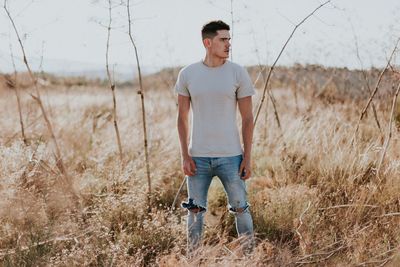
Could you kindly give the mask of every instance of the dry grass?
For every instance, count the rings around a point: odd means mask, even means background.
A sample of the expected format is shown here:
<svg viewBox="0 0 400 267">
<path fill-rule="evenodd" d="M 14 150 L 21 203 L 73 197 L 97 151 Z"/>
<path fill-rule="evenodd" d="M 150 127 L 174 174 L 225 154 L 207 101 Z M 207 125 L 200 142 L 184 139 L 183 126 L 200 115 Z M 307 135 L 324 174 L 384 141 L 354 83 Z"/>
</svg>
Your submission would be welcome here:
<svg viewBox="0 0 400 267">
<path fill-rule="evenodd" d="M 0 136 L 0 260 L 1 266 L 118 266 L 125 265 L 198 266 L 273 266 L 310 264 L 330 266 L 400 264 L 400 214 L 400 182 L 399 108 L 395 115 L 396 125 L 379 177 L 374 172 L 384 143 L 371 113 L 362 123 L 354 147 L 349 143 L 363 102 L 339 93 L 344 89 L 335 80 L 316 97 L 322 83 L 298 83 L 298 103 L 294 102 L 293 88 L 276 90 L 274 93 L 277 99 L 287 151 L 283 154 L 281 137 L 273 117 L 260 117 L 254 137 L 254 177 L 247 183 L 257 238 L 257 247 L 252 255 L 245 257 L 241 254 L 235 235 L 232 217 L 226 213 L 226 201 L 220 183 L 215 180 L 210 191 L 204 244 L 197 256 L 189 260 L 185 255 L 185 212 L 181 210 L 170 211 L 170 207 L 182 179 L 180 165 L 178 139 L 175 128 L 176 104 L 171 92 L 163 86 L 165 79 L 161 79 L 159 90 L 150 89 L 146 100 L 148 121 L 150 163 L 154 186 L 152 211 L 148 212 L 146 204 L 146 174 L 141 129 L 140 100 L 134 90 L 122 89 L 117 91 L 120 132 L 126 168 L 121 169 L 113 129 L 109 89 L 87 87 L 61 88 L 53 91 L 50 85 L 42 94 L 64 156 L 65 165 L 73 178 L 73 185 L 79 199 L 75 200 L 58 181 L 60 174 L 56 167 L 52 153 L 50 137 L 40 118 L 40 111 L 25 90 L 21 100 L 29 145 L 25 146 L 20 138 L 18 113 L 14 94 L 6 90 L 1 91 Z M 376 103 L 381 123 L 385 128 L 388 122 L 390 97 L 383 97 Z"/>
</svg>

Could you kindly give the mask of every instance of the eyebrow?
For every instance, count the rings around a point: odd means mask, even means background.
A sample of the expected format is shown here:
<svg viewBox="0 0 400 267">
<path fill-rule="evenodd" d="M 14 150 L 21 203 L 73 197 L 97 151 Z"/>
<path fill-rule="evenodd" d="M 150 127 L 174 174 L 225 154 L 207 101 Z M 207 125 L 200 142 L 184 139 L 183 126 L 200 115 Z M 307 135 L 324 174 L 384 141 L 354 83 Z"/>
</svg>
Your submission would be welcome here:
<svg viewBox="0 0 400 267">
<path fill-rule="evenodd" d="M 231 40 L 231 37 L 220 37 L 221 40 Z"/>
</svg>

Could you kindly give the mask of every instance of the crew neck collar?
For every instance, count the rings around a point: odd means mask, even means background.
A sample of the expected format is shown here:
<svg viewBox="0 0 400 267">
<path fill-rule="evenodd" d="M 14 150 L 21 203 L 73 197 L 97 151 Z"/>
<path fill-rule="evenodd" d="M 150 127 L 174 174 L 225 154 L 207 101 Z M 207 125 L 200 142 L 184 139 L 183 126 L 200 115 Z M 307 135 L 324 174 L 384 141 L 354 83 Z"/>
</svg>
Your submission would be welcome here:
<svg viewBox="0 0 400 267">
<path fill-rule="evenodd" d="M 225 62 L 224 63 L 220 65 L 215 67 L 211 67 L 205 64 L 203 59 L 201 59 L 200 62 L 201 65 L 208 69 L 218 69 L 223 67 L 228 64 L 228 61 L 230 60 L 225 60 Z"/>
</svg>

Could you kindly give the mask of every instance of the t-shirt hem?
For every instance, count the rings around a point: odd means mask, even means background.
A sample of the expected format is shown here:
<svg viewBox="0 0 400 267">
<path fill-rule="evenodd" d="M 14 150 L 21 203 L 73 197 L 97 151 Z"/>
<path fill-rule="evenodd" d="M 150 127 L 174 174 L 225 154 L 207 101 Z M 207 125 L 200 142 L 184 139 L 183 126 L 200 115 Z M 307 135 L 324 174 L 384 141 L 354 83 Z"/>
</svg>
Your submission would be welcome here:
<svg viewBox="0 0 400 267">
<path fill-rule="evenodd" d="M 190 94 L 182 92 L 183 91 L 175 91 L 176 96 L 177 95 L 180 95 L 190 97 Z"/>
<path fill-rule="evenodd" d="M 245 93 L 241 95 L 239 95 L 238 94 L 237 99 L 240 99 L 246 97 L 255 95 L 255 92 L 250 92 L 252 93 Z"/>
<path fill-rule="evenodd" d="M 191 154 L 191 157 L 230 157 L 242 155 L 244 153 L 240 152 L 239 153 L 235 152 L 237 153 L 221 154 L 210 154 L 208 153 L 204 154 L 200 153 L 198 155 L 197 153 Z"/>
</svg>

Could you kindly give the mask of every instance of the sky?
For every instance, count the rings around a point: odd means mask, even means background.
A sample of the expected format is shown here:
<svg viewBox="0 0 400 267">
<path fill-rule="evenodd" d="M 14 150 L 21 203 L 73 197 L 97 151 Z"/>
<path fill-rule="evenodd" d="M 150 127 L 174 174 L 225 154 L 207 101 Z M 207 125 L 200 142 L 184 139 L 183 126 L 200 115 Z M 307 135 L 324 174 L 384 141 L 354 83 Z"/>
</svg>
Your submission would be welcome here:
<svg viewBox="0 0 400 267">
<path fill-rule="evenodd" d="M 131 0 L 131 8 L 133 36 L 137 45 L 142 67 L 148 71 L 158 70 L 165 67 L 183 66 L 201 60 L 205 54 L 200 35 L 201 27 L 205 22 L 215 19 L 221 19 L 231 25 L 232 45 L 232 60 L 242 65 L 272 64 L 285 42 L 296 25 L 324 1 L 316 0 L 144 0 Z M 291 65 L 295 63 L 354 68 L 367 67 L 380 67 L 384 65 L 400 33 L 400 0 L 333 0 L 318 11 L 298 28 L 278 62 L 278 65 Z M 33 69 L 59 73 L 83 73 L 93 71 L 104 71 L 108 18 L 108 0 L 8 0 L 8 6 L 22 38 L 28 57 Z M 127 72 L 135 71 L 134 51 L 127 34 L 128 29 L 127 12 L 123 0 L 113 0 L 111 37 L 110 42 L 110 63 L 116 71 Z M 7 16 L 2 7 L 0 13 L 0 72 L 8 72 L 12 70 L 11 49 L 18 69 L 23 69 L 20 48 Z M 356 44 L 357 43 L 361 61 L 357 59 Z M 395 64 L 400 63 L 396 57 Z M 0 0 L 2 6 L 5 0 Z"/>
</svg>

